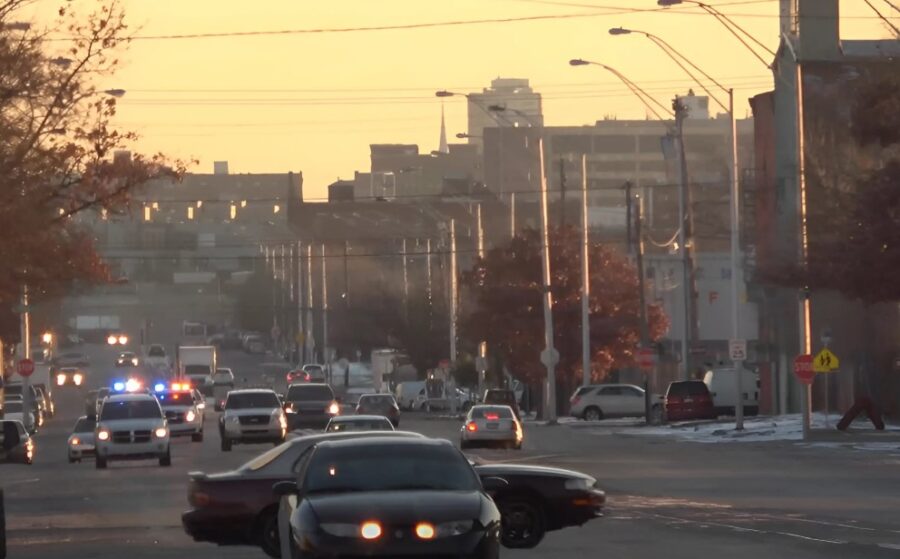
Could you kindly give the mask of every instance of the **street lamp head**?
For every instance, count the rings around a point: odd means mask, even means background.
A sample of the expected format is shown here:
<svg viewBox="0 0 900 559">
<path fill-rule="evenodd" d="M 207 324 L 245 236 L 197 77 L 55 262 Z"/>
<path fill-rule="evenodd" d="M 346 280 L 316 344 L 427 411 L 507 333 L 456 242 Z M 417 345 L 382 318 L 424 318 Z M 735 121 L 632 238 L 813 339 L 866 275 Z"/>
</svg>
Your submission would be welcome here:
<svg viewBox="0 0 900 559">
<path fill-rule="evenodd" d="M 666 7 L 671 6 L 678 5 L 683 3 L 683 0 L 657 0 L 657 4 L 660 6 Z"/>
<path fill-rule="evenodd" d="M 469 137 L 469 135 L 465 133 L 460 132 L 455 134 L 456 138 L 463 139 L 465 139 Z"/>
<path fill-rule="evenodd" d="M 506 107 L 504 106 L 493 104 L 495 105 L 490 105 L 488 106 L 488 110 L 494 112 L 501 112 L 506 111 Z"/>
<path fill-rule="evenodd" d="M 108 89 L 104 91 L 104 93 L 112 97 L 119 98 L 123 97 L 126 93 L 124 89 Z"/>
<path fill-rule="evenodd" d="M 585 60 L 581 59 L 572 59 L 569 61 L 569 65 L 574 66 L 584 66 L 589 64 L 589 62 Z"/>
<path fill-rule="evenodd" d="M 455 95 L 454 93 L 446 90 L 440 90 L 435 92 L 435 96 L 441 98 L 451 97 Z"/>
<path fill-rule="evenodd" d="M 610 28 L 609 30 L 609 34 L 614 36 L 618 35 L 622 35 L 631 34 L 632 32 L 631 30 L 621 27 L 617 27 L 615 28 Z"/>
</svg>

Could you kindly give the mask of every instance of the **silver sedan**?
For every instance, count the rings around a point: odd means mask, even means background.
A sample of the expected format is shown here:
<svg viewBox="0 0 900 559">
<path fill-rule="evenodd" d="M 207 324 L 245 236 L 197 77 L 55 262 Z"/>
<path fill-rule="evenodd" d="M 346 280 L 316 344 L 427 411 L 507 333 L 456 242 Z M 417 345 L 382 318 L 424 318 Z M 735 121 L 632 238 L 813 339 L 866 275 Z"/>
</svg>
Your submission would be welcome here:
<svg viewBox="0 0 900 559">
<path fill-rule="evenodd" d="M 521 449 L 524 436 L 522 425 L 515 415 L 511 407 L 503 405 L 478 405 L 470 408 L 460 433 L 460 448 L 465 449 L 479 445 Z"/>
</svg>

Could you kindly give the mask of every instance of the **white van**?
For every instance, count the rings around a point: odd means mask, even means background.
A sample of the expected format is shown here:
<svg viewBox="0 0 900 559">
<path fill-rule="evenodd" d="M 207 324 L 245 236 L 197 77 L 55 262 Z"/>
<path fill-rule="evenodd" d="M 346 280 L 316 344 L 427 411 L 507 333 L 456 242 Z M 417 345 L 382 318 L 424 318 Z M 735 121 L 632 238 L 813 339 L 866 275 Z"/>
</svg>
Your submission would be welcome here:
<svg viewBox="0 0 900 559">
<path fill-rule="evenodd" d="M 734 415 L 737 402 L 737 376 L 734 368 L 715 368 L 706 372 L 703 380 L 711 394 L 716 411 L 719 415 Z M 742 376 L 742 384 L 744 415 L 757 415 L 759 407 L 759 391 L 760 383 L 758 373 L 744 369 Z"/>
<path fill-rule="evenodd" d="M 418 410 L 424 403 L 427 398 L 425 381 L 409 381 L 398 384 L 395 389 L 395 398 L 400 408 L 408 410 Z"/>
</svg>

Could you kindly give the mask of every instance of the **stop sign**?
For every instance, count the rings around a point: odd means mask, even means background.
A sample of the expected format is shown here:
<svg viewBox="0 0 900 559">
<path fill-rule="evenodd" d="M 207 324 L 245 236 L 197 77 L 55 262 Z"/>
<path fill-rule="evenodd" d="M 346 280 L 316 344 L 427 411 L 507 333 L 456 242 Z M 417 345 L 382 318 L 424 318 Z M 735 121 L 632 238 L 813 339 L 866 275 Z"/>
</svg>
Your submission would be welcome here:
<svg viewBox="0 0 900 559">
<path fill-rule="evenodd" d="M 636 360 L 639 367 L 644 370 L 652 370 L 656 361 L 656 351 L 651 348 L 639 348 L 636 353 Z"/>
<path fill-rule="evenodd" d="M 17 371 L 20 376 L 25 377 L 29 377 L 34 371 L 34 361 L 30 359 L 26 358 L 19 361 L 17 365 Z"/>
<path fill-rule="evenodd" d="M 812 384 L 815 376 L 815 373 L 813 369 L 813 356 L 809 354 L 804 354 L 796 357 L 794 361 L 794 372 L 800 382 L 804 384 Z"/>
</svg>

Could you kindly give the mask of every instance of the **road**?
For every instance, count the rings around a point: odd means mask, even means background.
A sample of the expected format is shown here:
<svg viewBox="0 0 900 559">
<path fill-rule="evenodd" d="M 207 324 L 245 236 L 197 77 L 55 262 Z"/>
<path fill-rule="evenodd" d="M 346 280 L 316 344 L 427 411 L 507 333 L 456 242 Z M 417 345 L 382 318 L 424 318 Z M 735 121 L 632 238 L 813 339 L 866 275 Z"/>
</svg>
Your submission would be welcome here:
<svg viewBox="0 0 900 559">
<path fill-rule="evenodd" d="M 775 443 L 703 445 L 658 438 L 618 436 L 601 428 L 528 424 L 523 451 L 477 451 L 484 459 L 548 464 L 585 471 L 601 480 L 609 495 L 608 515 L 583 527 L 552 533 L 534 550 L 503 552 L 503 556 L 524 559 L 584 557 L 695 558 L 699 555 L 735 558 L 900 558 L 900 452 L 876 454 Z M 182 531 L 179 514 L 187 508 L 186 491 L 187 471 L 219 471 L 240 465 L 269 446 L 237 446 L 232 453 L 221 453 L 213 413 L 207 414 L 207 435 L 202 443 L 179 440 L 172 444 L 173 466 L 161 469 L 155 462 L 113 463 L 108 470 L 96 470 L 91 463 L 67 464 L 64 441 L 82 405 L 83 395 L 74 389 L 57 395 L 59 413 L 38 435 L 34 466 L 3 466 L 0 482 L 6 493 L 9 558 L 62 558 L 261 558 L 266 556 L 254 548 L 224 548 L 192 542 Z M 446 419 L 431 420 L 416 414 L 404 414 L 402 428 L 455 440 L 460 423 Z M 259 382 L 259 358 L 229 351 L 220 360 L 248 383 Z M 110 348 L 96 347 L 90 350 L 95 365 L 89 383 L 95 386 L 107 381 L 112 371 L 101 364 L 113 361 Z"/>
</svg>

